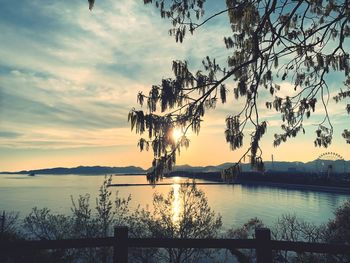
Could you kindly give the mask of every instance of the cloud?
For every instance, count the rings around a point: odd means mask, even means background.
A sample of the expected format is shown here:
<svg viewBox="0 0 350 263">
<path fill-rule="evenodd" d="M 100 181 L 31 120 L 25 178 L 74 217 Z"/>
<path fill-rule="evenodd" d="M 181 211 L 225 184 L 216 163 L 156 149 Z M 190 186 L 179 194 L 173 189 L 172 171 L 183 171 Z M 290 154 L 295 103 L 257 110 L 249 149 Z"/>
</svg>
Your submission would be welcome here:
<svg viewBox="0 0 350 263">
<path fill-rule="evenodd" d="M 70 147 L 124 144 L 131 144 L 130 137 L 136 144 L 135 136 L 129 134 L 128 125 L 126 119 L 129 109 L 136 104 L 136 95 L 139 90 L 146 91 L 154 83 L 160 82 L 161 78 L 171 76 L 171 60 L 176 59 L 189 59 L 194 69 L 200 64 L 201 58 L 212 52 L 226 59 L 221 50 L 216 48 L 219 41 L 223 46 L 222 35 L 214 35 L 207 31 L 198 32 L 195 37 L 188 36 L 184 44 L 178 44 L 167 34 L 170 24 L 161 19 L 154 9 L 135 1 L 110 1 L 102 2 L 91 12 L 87 11 L 86 3 L 58 1 L 45 2 L 39 1 L 24 1 L 18 2 L 4 1 L 0 18 L 0 30 L 3 40 L 0 44 L 0 55 L 2 59 L 0 66 L 1 81 L 0 86 L 0 126 L 24 136 L 14 137 L 9 141 L 2 141 L 2 146 L 11 147 L 63 147 Z M 220 29 L 221 25 L 213 23 L 210 28 Z M 230 31 L 229 26 L 224 30 Z"/>
<path fill-rule="evenodd" d="M 75 129 L 65 127 L 60 129 L 47 127 L 48 128 L 32 129 L 29 127 L 24 128 L 25 133 L 20 136 L 12 137 L 4 137 L 0 135 L 0 143 L 3 148 L 18 149 L 69 149 L 76 148 L 93 147 L 97 148 L 115 146 L 127 146 L 131 147 L 136 145 L 136 140 L 135 136 L 131 135 L 129 128 L 123 128 L 101 129 L 97 130 Z"/>
<path fill-rule="evenodd" d="M 22 134 L 20 133 L 8 131 L 0 131 L 0 138 L 17 138 L 21 136 Z"/>
</svg>

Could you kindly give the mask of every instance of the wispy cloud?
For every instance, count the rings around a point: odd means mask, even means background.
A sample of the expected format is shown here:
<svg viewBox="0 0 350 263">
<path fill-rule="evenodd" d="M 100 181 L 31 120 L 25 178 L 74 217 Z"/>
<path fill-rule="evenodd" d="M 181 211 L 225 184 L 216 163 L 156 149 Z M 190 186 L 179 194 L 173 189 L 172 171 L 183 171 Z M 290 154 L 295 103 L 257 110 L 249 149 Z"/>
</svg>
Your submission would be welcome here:
<svg viewBox="0 0 350 263">
<path fill-rule="evenodd" d="M 211 33 L 202 32 L 195 38 L 188 37 L 187 41 L 181 46 L 166 34 L 170 25 L 159 17 L 152 8 L 147 8 L 139 1 L 107 1 L 98 5 L 92 13 L 87 10 L 86 3 L 29 1 L 16 2 L 6 1 L 3 10 L 12 15 L 2 16 L 0 28 L 3 40 L 1 44 L 0 55 L 3 59 L 0 65 L 1 82 L 0 87 L 0 122 L 1 128 L 23 136 L 12 136 L 10 140 L 1 140 L 2 147 L 65 148 L 91 146 L 102 146 L 124 144 L 135 144 L 135 136 L 130 134 L 126 119 L 129 109 L 136 104 L 136 95 L 138 90 L 147 90 L 150 85 L 171 74 L 170 64 L 173 59 L 186 59 L 198 62 L 211 50 L 215 49 L 215 41 L 222 43 L 222 35 L 214 38 Z"/>
</svg>

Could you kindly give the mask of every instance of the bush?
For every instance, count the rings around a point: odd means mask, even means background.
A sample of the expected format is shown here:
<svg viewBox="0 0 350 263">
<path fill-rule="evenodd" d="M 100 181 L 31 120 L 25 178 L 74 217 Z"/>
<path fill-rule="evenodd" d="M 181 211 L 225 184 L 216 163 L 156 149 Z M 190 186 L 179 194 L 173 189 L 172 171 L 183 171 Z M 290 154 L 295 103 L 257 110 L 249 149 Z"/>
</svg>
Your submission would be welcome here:
<svg viewBox="0 0 350 263">
<path fill-rule="evenodd" d="M 197 188 L 195 184 L 189 182 L 179 185 L 175 185 L 172 189 L 166 196 L 156 193 L 153 197 L 153 213 L 146 209 L 138 209 L 132 215 L 129 221 L 129 226 L 133 236 L 140 237 L 171 238 L 213 238 L 217 237 L 222 226 L 221 216 L 215 214 L 209 206 L 207 199 L 203 191 Z M 173 248 L 166 248 L 168 249 L 148 250 L 155 262 L 200 262 L 206 258 L 212 258 L 214 254 L 214 250 L 202 250 L 190 248 L 179 249 Z M 134 257 L 141 257 L 145 260 L 149 255 L 143 250 L 139 251 L 139 256 L 136 255 L 137 250 L 134 250 Z M 142 261 L 140 258 L 139 262 L 150 262 L 148 261 Z"/>
</svg>

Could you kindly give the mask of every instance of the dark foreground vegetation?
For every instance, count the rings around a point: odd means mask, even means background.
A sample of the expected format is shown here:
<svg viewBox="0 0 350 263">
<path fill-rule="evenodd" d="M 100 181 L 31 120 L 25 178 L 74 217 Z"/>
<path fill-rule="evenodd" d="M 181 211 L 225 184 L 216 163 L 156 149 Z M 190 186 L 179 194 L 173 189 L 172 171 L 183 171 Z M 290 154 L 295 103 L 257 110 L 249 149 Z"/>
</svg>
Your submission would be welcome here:
<svg viewBox="0 0 350 263">
<path fill-rule="evenodd" d="M 255 217 L 240 227 L 235 226 L 227 230 L 223 229 L 221 217 L 214 212 L 209 206 L 205 194 L 192 183 L 186 183 L 172 189 L 167 195 L 155 194 L 153 198 L 153 203 L 151 207 L 131 209 L 129 204 L 132 197 L 124 199 L 119 197 L 117 191 L 114 199 L 108 187 L 112 178 L 106 178 L 101 187 L 95 205 L 91 205 L 89 195 L 80 196 L 76 199 L 72 199 L 71 213 L 67 215 L 53 213 L 47 208 L 41 209 L 35 208 L 21 221 L 17 213 L 4 211 L 0 217 L 0 240 L 47 240 L 103 237 L 112 236 L 114 226 L 129 226 L 129 237 L 178 238 L 254 238 L 255 229 L 264 226 L 263 222 Z M 350 200 L 336 210 L 334 218 L 324 225 L 318 226 L 300 219 L 293 215 L 283 215 L 277 220 L 272 229 L 272 238 L 278 240 L 349 244 L 350 236 Z M 240 262 L 256 262 L 255 250 L 242 249 L 238 250 L 178 248 L 131 248 L 129 252 L 129 262 L 232 262 L 234 257 Z M 5 255 L 1 255 L 0 262 L 112 262 L 112 250 L 108 248 L 85 248 L 83 249 L 61 249 Z M 346 255 L 329 255 L 309 253 L 299 253 L 284 251 L 277 251 L 273 253 L 274 262 L 350 262 L 350 257 Z"/>
</svg>

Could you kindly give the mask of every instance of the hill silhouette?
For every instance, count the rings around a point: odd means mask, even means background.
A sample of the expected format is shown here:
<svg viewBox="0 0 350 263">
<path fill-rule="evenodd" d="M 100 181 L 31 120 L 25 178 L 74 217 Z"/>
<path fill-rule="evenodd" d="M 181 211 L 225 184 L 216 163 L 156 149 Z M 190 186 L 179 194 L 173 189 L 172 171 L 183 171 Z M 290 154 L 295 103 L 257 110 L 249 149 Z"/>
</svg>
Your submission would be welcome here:
<svg viewBox="0 0 350 263">
<path fill-rule="evenodd" d="M 32 173 L 37 174 L 52 174 L 63 175 L 68 174 L 91 175 L 114 174 L 144 174 L 152 168 L 146 170 L 140 167 L 134 166 L 117 167 L 101 166 L 77 166 L 79 167 L 70 168 L 58 167 L 33 170 L 24 170 L 16 172 L 0 172 L 2 174 L 28 174 Z M 318 172 L 327 170 L 329 165 L 332 165 L 333 172 L 346 173 L 350 173 L 350 161 L 341 160 L 331 161 L 327 161 L 318 159 L 313 161 L 304 163 L 302 162 L 288 162 L 284 161 L 264 162 L 266 171 L 289 172 L 294 172 L 298 173 L 307 172 Z M 182 172 L 180 171 L 198 173 L 219 172 L 235 164 L 235 163 L 227 163 L 229 162 L 218 165 L 201 166 L 181 165 L 175 166 L 173 170 L 175 172 Z M 252 171 L 250 164 L 244 163 L 240 165 L 243 172 L 248 172 Z"/>
<path fill-rule="evenodd" d="M 79 167 L 69 168 L 60 167 L 32 170 L 24 170 L 16 172 L 2 172 L 0 173 L 19 174 L 28 174 L 32 173 L 37 174 L 46 174 L 65 175 L 70 174 L 87 175 L 91 175 L 114 174 L 144 174 L 145 170 L 139 167 L 133 166 L 119 167 L 97 166 L 77 166 Z"/>
</svg>

